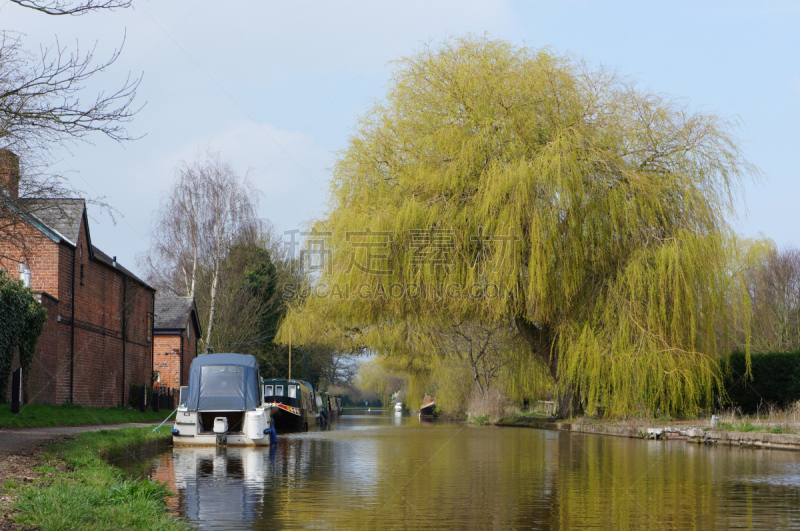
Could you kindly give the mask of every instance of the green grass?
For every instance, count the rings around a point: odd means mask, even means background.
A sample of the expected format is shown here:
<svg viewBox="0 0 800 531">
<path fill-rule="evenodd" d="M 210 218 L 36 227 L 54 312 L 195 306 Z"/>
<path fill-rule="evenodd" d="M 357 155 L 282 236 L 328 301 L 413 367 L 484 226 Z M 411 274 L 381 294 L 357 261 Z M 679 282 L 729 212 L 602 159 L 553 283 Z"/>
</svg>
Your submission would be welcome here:
<svg viewBox="0 0 800 531">
<path fill-rule="evenodd" d="M 792 433 L 781 427 L 777 427 L 765 425 L 755 425 L 748 422 L 735 423 L 723 422 L 717 422 L 713 429 L 725 431 L 746 432 L 775 433 L 774 434 Z"/>
<path fill-rule="evenodd" d="M 101 459 L 99 455 L 156 440 L 168 439 L 170 435 L 169 427 L 164 427 L 157 433 L 152 433 L 152 428 L 126 428 L 119 430 L 107 430 L 82 434 L 72 441 L 54 446 L 52 450 L 56 457 L 66 462 L 66 472 L 57 471 L 55 467 L 48 467 L 49 474 L 55 472 L 55 478 L 43 478 L 29 485 L 9 487 L 17 489 L 18 498 L 14 506 L 15 512 L 13 516 L 16 522 L 44 530 L 84 529 L 89 530 L 176 530 L 191 529 L 186 523 L 165 513 L 166 497 L 173 495 L 164 484 L 146 479 L 129 479 L 119 470 Z"/>
<path fill-rule="evenodd" d="M 19 414 L 12 414 L 10 404 L 0 404 L 0 426 L 11 427 L 69 426 L 74 425 L 104 424 L 138 422 L 152 422 L 162 420 L 172 413 L 172 410 L 161 410 L 158 414 L 149 409 L 145 414 L 130 408 L 115 407 L 106 409 L 100 408 L 88 408 L 78 405 L 67 404 L 59 406 L 34 404 L 22 406 Z"/>
<path fill-rule="evenodd" d="M 474 417 L 470 418 L 468 422 L 469 422 L 476 425 L 484 425 L 490 422 L 490 418 L 488 414 L 483 414 L 485 415 L 481 415 Z"/>
<path fill-rule="evenodd" d="M 498 423 L 513 423 L 522 422 L 528 420 L 548 420 L 550 417 L 547 412 L 542 410 L 541 411 L 518 412 L 505 416 L 499 419 Z"/>
</svg>

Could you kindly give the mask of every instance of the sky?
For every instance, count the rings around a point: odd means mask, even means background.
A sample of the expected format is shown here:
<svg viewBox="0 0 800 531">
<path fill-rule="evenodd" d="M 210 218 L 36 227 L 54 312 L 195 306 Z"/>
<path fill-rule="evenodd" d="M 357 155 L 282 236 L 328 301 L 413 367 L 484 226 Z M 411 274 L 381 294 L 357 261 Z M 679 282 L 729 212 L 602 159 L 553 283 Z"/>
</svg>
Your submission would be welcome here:
<svg viewBox="0 0 800 531">
<path fill-rule="evenodd" d="M 397 2 L 318 1 L 290 2 L 232 0 L 224 3 L 199 0 L 161 2 L 133 0 L 132 9 L 92 13 L 78 17 L 52 17 L 0 0 L 0 29 L 20 32 L 26 47 L 33 51 L 58 43 L 71 49 L 95 49 L 97 59 L 106 58 L 124 42 L 121 55 L 113 66 L 86 86 L 86 98 L 119 87 L 128 75 L 143 76 L 136 101 L 144 106 L 127 129 L 137 140 L 120 144 L 102 136 L 54 151 L 51 170 L 63 175 L 88 197 L 103 197 L 115 211 L 114 217 L 90 205 L 92 243 L 138 273 L 137 257 L 148 250 L 152 215 L 174 179 L 176 167 L 207 147 L 220 152 L 242 176 L 246 173 L 261 192 L 258 212 L 282 233 L 324 214 L 327 183 L 337 152 L 344 148 L 357 120 L 383 95 L 392 71 L 392 61 L 453 36 L 472 33 L 535 48 L 548 46 L 560 53 L 572 53 L 593 65 L 616 69 L 646 89 L 684 99 L 690 107 L 739 121 L 738 135 L 746 158 L 761 169 L 762 180 L 746 183 L 743 201 L 732 224 L 737 232 L 751 238 L 763 233 L 781 246 L 800 246 L 800 176 L 797 162 L 800 109 L 800 0 L 748 2 L 724 1 L 687 2 L 658 0 L 645 2 L 420 0 Z"/>
</svg>

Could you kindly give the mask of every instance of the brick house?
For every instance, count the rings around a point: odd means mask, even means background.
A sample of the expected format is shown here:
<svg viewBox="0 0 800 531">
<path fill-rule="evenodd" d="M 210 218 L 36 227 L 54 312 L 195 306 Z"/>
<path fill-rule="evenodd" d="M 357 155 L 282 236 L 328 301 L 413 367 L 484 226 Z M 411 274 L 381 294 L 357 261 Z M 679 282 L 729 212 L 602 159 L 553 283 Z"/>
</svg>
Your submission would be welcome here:
<svg viewBox="0 0 800 531">
<path fill-rule="evenodd" d="M 154 362 L 153 369 L 158 375 L 158 383 L 161 387 L 175 389 L 187 384 L 189 375 L 189 370 L 191 363 L 197 356 L 197 339 L 201 332 L 196 305 L 192 297 L 168 297 L 156 296 L 155 303 L 154 347 Z"/>
<path fill-rule="evenodd" d="M 154 289 L 92 244 L 85 200 L 79 198 L 57 199 L 18 199 L 19 158 L 8 150 L 0 150 L 0 200 L 4 200 L 5 237 L 0 240 L 0 269 L 6 269 L 12 278 L 21 278 L 30 286 L 47 312 L 47 321 L 39 341 L 27 384 L 26 402 L 61 404 L 70 402 L 91 407 L 109 407 L 127 403 L 130 384 L 152 383 Z"/>
</svg>

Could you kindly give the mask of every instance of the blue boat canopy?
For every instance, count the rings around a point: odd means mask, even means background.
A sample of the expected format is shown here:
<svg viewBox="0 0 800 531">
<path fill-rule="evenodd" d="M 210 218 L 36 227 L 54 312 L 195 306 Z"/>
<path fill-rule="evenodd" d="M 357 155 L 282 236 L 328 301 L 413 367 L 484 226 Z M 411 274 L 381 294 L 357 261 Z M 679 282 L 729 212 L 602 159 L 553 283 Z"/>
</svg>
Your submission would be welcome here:
<svg viewBox="0 0 800 531">
<path fill-rule="evenodd" d="M 187 405 L 188 411 L 244 411 L 253 410 L 260 405 L 259 368 L 257 361 L 253 356 L 233 353 L 222 353 L 200 355 L 192 361 L 189 378 Z"/>
</svg>

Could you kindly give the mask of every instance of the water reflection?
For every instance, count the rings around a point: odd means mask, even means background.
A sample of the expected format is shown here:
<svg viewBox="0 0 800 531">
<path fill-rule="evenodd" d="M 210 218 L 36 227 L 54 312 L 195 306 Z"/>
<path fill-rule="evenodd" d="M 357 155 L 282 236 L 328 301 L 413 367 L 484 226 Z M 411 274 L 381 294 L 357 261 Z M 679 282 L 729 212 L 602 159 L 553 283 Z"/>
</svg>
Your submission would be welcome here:
<svg viewBox="0 0 800 531">
<path fill-rule="evenodd" d="M 172 508 L 200 529 L 265 529 L 311 527 L 409 527 L 413 528 L 472 527 L 524 527 L 538 529 L 586 527 L 706 529 L 711 528 L 800 528 L 800 466 L 797 453 L 690 445 L 682 442 L 646 441 L 525 429 L 472 427 L 450 422 L 371 412 L 362 416 L 348 415 L 324 430 L 282 436 L 273 450 L 240 448 L 174 448 L 144 466 L 155 479 L 168 482 L 178 495 Z"/>
</svg>

